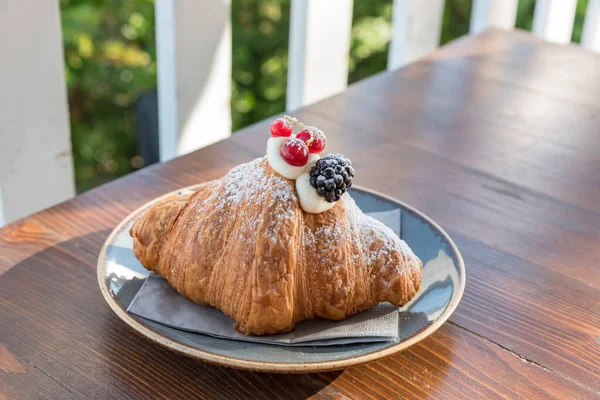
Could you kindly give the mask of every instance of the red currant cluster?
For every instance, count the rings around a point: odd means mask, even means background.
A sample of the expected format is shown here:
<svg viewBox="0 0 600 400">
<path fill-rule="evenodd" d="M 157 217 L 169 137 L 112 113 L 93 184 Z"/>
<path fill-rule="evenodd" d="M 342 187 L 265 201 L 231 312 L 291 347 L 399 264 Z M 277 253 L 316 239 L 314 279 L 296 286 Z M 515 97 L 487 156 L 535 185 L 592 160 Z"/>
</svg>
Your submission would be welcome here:
<svg viewBox="0 0 600 400">
<path fill-rule="evenodd" d="M 326 138 L 322 131 L 314 127 L 308 127 L 291 117 L 277 118 L 270 126 L 271 135 L 274 137 L 290 137 L 283 142 L 280 148 L 280 155 L 287 163 L 293 166 L 303 166 L 307 164 L 310 153 L 318 154 L 324 149 L 326 142 Z M 294 137 L 292 135 L 292 128 L 296 123 L 304 129 Z"/>
</svg>

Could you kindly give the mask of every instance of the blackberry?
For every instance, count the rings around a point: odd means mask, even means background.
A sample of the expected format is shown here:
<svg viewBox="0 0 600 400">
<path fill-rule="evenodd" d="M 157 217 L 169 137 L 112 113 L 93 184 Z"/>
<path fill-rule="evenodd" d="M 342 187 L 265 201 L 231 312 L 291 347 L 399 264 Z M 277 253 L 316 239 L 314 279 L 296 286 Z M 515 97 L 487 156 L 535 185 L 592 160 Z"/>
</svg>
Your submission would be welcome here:
<svg viewBox="0 0 600 400">
<path fill-rule="evenodd" d="M 324 198 L 328 202 L 332 203 L 339 200 L 346 191 L 352 185 L 355 172 L 349 159 L 340 154 L 328 154 L 317 161 L 310 173 L 310 182 L 313 187 L 317 189 L 317 193 Z"/>
</svg>

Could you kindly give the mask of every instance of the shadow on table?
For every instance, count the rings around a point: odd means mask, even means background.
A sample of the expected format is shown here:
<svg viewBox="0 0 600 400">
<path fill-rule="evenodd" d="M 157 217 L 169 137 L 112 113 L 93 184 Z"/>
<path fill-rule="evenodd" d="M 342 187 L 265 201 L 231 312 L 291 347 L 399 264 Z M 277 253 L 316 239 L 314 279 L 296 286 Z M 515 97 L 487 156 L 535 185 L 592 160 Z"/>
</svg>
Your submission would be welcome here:
<svg viewBox="0 0 600 400">
<path fill-rule="evenodd" d="M 286 375 L 249 372 L 211 365 L 179 354 L 158 345 L 139 335 L 116 316 L 103 299 L 99 289 L 96 274 L 96 264 L 101 245 L 110 232 L 104 230 L 69 240 L 50 247 L 18 263 L 0 276 L 0 314 L 3 329 L 2 344 L 20 360 L 25 360 L 63 388 L 84 398 L 110 397 L 115 398 L 273 398 L 302 399 L 318 394 L 337 398 L 341 393 L 330 384 L 339 379 L 338 386 L 358 395 L 376 390 L 382 397 L 411 395 L 405 391 L 407 387 L 427 387 L 424 393 L 435 391 L 434 382 L 442 382 L 448 364 L 440 365 L 440 354 L 446 360 L 450 351 L 446 342 L 430 338 L 399 355 L 346 370 L 315 374 Z M 35 376 L 25 380 L 11 375 L 10 387 L 40 391 L 44 387 L 35 388 Z M 432 370 L 426 367 L 433 364 L 439 368 Z M 437 379 L 430 379 L 434 371 Z"/>
<path fill-rule="evenodd" d="M 341 372 L 322 374 L 285 375 L 248 372 L 211 365 L 179 354 L 162 347 L 139 335 L 116 316 L 102 298 L 96 276 L 96 263 L 101 244 L 111 231 L 104 230 L 63 242 L 41 251 L 18 263 L 0 276 L 0 313 L 3 329 L 3 346 L 19 359 L 26 360 L 65 389 L 86 398 L 110 397 L 115 398 L 254 398 L 258 397 L 299 399 L 309 397 L 319 392 L 327 393 L 327 387 Z M 36 386 L 34 376 L 29 381 L 16 376 L 10 387 Z"/>
</svg>

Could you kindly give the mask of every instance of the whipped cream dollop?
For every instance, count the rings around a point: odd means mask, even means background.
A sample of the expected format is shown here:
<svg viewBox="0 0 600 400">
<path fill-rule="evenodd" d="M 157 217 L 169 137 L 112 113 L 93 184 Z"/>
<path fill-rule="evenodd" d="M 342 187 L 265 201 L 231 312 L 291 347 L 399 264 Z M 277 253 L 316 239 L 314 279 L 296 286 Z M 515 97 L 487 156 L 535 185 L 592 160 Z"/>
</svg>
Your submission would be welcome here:
<svg viewBox="0 0 600 400">
<path fill-rule="evenodd" d="M 287 137 L 271 137 L 267 142 L 267 158 L 270 165 L 277 173 L 286 178 L 291 180 L 295 180 L 303 173 L 310 170 L 314 165 L 316 161 L 321 157 L 317 154 L 310 154 L 307 164 L 304 166 L 292 166 L 281 157 L 280 150 L 281 146 L 285 140 L 290 139 Z"/>
<path fill-rule="evenodd" d="M 322 131 L 315 127 L 306 125 L 294 118 L 287 116 L 275 120 L 270 127 L 272 137 L 268 139 L 266 152 L 269 165 L 277 174 L 290 180 L 295 180 L 295 186 L 301 208 L 307 213 L 318 214 L 331 209 L 351 185 L 354 171 L 349 160 L 340 154 L 326 154 L 322 160 L 320 155 L 326 144 L 326 138 Z M 299 127 L 303 130 L 295 136 L 291 127 Z M 301 166 L 297 165 L 303 163 L 307 160 L 306 164 Z M 305 157 L 308 152 L 308 161 Z"/>
<path fill-rule="evenodd" d="M 306 212 L 316 214 L 324 212 L 332 208 L 337 203 L 330 203 L 326 201 L 324 197 L 320 196 L 317 191 L 310 183 L 310 172 L 303 172 L 296 180 L 296 189 L 301 207 Z"/>
</svg>

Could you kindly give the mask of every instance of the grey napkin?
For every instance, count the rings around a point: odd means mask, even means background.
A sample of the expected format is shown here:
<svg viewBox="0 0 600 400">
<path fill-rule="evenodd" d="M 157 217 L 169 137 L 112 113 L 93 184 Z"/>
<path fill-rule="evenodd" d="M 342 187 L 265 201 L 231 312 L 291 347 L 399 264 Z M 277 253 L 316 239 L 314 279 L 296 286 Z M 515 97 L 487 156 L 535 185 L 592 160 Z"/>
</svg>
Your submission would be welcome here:
<svg viewBox="0 0 600 400">
<path fill-rule="evenodd" d="M 398 308 L 388 303 L 383 303 L 373 308 L 341 321 L 332 321 L 319 319 L 299 322 L 291 333 L 262 336 L 247 336 L 238 332 L 233 328 L 234 322 L 226 315 L 213 307 L 192 303 L 179 294 L 159 275 L 150 274 L 126 311 L 136 315 L 161 324 L 186 331 L 195 332 L 228 339 L 288 346 L 325 346 L 364 342 L 395 341 L 398 336 Z M 401 216 L 400 209 L 391 211 L 371 213 L 367 214 L 384 223 L 400 237 Z"/>
</svg>

